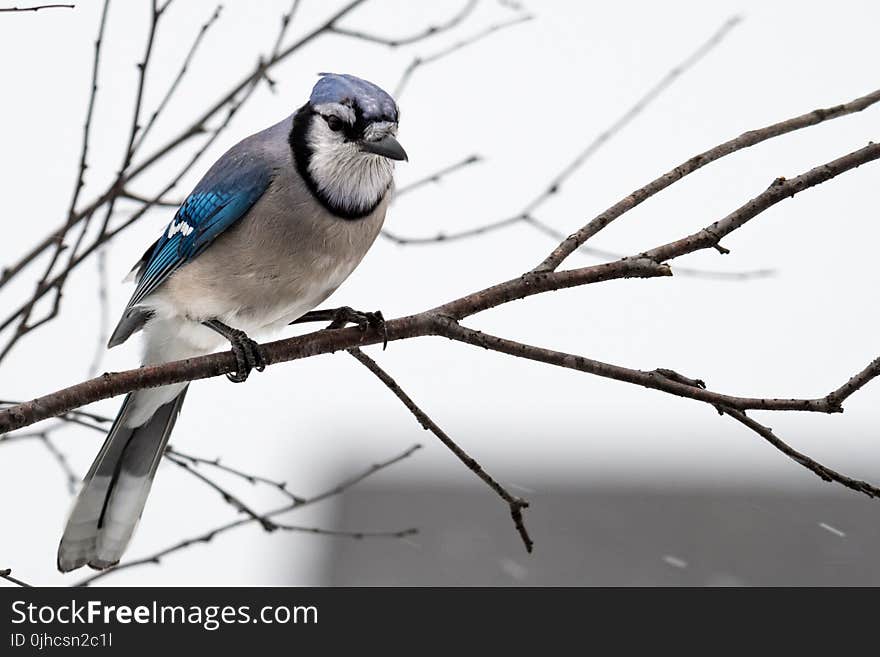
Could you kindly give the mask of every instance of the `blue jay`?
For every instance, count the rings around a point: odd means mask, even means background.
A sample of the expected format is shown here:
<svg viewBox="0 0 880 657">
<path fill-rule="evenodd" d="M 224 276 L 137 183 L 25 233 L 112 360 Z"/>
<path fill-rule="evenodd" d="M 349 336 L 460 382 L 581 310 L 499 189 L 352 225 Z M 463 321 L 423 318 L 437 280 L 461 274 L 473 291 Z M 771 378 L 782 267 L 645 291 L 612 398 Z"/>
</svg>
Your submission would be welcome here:
<svg viewBox="0 0 880 657">
<path fill-rule="evenodd" d="M 231 147 L 209 170 L 179 208 L 159 239 L 149 247 L 131 272 L 138 284 L 107 347 L 117 346 L 142 329 L 145 337 L 143 364 L 151 365 L 210 353 L 229 340 L 238 369 L 230 378 L 242 382 L 253 367 L 260 371 L 266 365 L 259 345 L 248 336 L 294 323 L 329 297 L 357 266 L 380 232 L 392 192 L 394 160 L 408 159 L 397 139 L 398 107 L 392 97 L 376 85 L 348 74 L 321 74 L 308 102 L 287 118 Z M 102 570 L 119 562 L 142 513 L 156 470 L 183 402 L 188 383 L 132 392 L 126 397 L 102 447 L 85 478 L 60 542 L 56 564 L 63 573 L 84 565 Z"/>
</svg>

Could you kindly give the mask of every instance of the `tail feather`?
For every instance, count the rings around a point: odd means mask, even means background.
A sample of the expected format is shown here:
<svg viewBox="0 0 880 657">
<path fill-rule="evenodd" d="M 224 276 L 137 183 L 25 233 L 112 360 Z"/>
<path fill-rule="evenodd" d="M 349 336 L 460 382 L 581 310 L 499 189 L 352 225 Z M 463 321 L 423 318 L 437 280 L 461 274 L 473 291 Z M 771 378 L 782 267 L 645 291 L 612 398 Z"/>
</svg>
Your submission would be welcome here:
<svg viewBox="0 0 880 657">
<path fill-rule="evenodd" d="M 134 531 L 143 509 L 160 460 L 184 400 L 186 387 L 176 397 L 158 408 L 146 422 L 139 426 L 129 427 L 126 421 L 136 407 L 136 392 L 127 396 L 103 446 L 87 474 L 68 521 L 58 549 L 57 565 L 60 571 L 67 572 L 87 564 L 95 569 L 103 569 L 118 563 Z"/>
</svg>

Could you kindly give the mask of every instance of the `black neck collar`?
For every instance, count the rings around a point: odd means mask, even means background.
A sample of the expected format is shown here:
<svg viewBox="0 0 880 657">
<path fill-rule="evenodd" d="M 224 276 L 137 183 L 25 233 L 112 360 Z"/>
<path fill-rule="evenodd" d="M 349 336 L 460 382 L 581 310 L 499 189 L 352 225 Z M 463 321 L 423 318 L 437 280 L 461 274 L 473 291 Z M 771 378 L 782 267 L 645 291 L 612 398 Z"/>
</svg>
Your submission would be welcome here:
<svg viewBox="0 0 880 657">
<path fill-rule="evenodd" d="M 317 115 L 312 108 L 310 103 L 306 103 L 294 115 L 292 126 L 288 139 L 297 171 L 305 182 L 310 192 L 326 210 L 335 216 L 347 220 L 356 220 L 361 219 L 371 214 L 383 200 L 384 195 L 379 197 L 373 205 L 355 210 L 335 203 L 328 195 L 319 188 L 309 169 L 313 151 L 307 140 L 309 127 Z"/>
</svg>

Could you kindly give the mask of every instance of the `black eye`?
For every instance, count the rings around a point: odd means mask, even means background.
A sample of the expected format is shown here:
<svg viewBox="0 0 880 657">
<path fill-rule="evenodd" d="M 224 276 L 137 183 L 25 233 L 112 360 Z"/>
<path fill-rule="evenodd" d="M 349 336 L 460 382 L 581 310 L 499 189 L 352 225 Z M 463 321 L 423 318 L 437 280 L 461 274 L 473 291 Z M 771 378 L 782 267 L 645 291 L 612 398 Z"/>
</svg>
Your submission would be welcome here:
<svg viewBox="0 0 880 657">
<path fill-rule="evenodd" d="M 342 129 L 344 125 L 343 121 L 339 118 L 335 116 L 331 115 L 325 118 L 329 128 L 334 131 L 338 131 Z"/>
</svg>

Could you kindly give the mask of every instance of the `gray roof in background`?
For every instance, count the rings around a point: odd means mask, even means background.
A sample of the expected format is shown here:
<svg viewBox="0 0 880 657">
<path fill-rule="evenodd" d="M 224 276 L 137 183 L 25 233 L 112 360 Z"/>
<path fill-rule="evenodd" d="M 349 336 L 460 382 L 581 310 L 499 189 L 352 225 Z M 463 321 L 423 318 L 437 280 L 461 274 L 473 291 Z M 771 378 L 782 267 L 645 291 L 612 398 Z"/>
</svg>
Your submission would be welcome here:
<svg viewBox="0 0 880 657">
<path fill-rule="evenodd" d="M 505 506 L 494 495 L 482 489 L 401 487 L 361 488 L 346 495 L 338 508 L 337 527 L 347 529 L 391 530 L 414 526 L 421 532 L 410 539 L 337 540 L 334 544 L 326 583 L 334 585 L 601 585 L 613 586 L 796 585 L 880 585 L 880 507 L 877 502 L 827 486 L 808 492 L 789 490 L 626 488 L 563 489 L 526 494 L 533 506 L 525 516 L 537 548 L 528 556 L 515 533 Z"/>
</svg>

